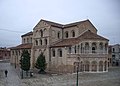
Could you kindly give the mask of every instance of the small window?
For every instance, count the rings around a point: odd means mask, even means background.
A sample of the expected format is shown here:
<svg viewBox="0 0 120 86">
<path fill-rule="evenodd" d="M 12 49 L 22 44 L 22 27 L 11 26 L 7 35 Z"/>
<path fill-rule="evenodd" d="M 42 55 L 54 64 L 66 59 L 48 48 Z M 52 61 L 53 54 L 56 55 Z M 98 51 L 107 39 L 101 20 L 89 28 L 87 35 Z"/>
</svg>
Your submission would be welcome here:
<svg viewBox="0 0 120 86">
<path fill-rule="evenodd" d="M 55 49 L 52 49 L 52 56 L 55 57 Z"/>
<path fill-rule="evenodd" d="M 45 45 L 47 45 L 47 39 L 43 40 L 45 41 Z"/>
<path fill-rule="evenodd" d="M 112 55 L 112 58 L 115 59 L 115 55 Z"/>
<path fill-rule="evenodd" d="M 95 49 L 96 51 L 95 47 L 92 47 L 92 53 L 95 53 Z"/>
<path fill-rule="evenodd" d="M 72 32 L 72 37 L 75 37 L 75 31 L 73 29 L 72 31 L 71 34 Z"/>
<path fill-rule="evenodd" d="M 60 33 L 59 31 L 57 35 L 58 39 L 60 39 Z"/>
<path fill-rule="evenodd" d="M 58 56 L 61 57 L 62 57 L 62 50 L 60 49 L 58 49 Z"/>
<path fill-rule="evenodd" d="M 68 38 L 68 31 L 65 32 L 65 37 Z"/>
<path fill-rule="evenodd" d="M 115 49 L 113 47 L 112 51 L 115 52 Z"/>
<path fill-rule="evenodd" d="M 106 42 L 105 47 L 105 51 L 107 51 L 108 45 Z"/>
<path fill-rule="evenodd" d="M 42 39 L 40 39 L 40 45 L 42 45 Z"/>
<path fill-rule="evenodd" d="M 43 32 L 44 31 L 40 30 L 40 36 L 43 37 Z"/>
<path fill-rule="evenodd" d="M 38 41 L 36 39 L 36 45 L 38 45 Z"/>
</svg>

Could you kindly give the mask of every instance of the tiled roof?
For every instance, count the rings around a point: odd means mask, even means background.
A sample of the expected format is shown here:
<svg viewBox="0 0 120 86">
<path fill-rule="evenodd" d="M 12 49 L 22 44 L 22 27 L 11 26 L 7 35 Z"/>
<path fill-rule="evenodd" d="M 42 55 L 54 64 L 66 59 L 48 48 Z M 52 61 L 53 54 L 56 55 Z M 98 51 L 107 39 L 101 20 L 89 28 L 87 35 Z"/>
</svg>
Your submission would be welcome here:
<svg viewBox="0 0 120 86">
<path fill-rule="evenodd" d="M 41 19 L 41 21 L 43 21 L 51 25 L 56 27 L 63 28 L 64 26 L 64 25 L 57 23 L 46 20 Z"/>
<path fill-rule="evenodd" d="M 31 32 L 29 32 L 21 36 L 22 37 L 26 36 L 33 35 L 33 34 L 32 30 Z"/>
<path fill-rule="evenodd" d="M 52 45 L 52 47 L 59 47 L 70 46 L 75 44 L 79 42 L 80 41 L 76 38 L 70 38 L 68 39 L 64 39 L 61 41 L 57 43 Z"/>
<path fill-rule="evenodd" d="M 89 31 L 87 31 L 78 37 L 76 38 L 63 39 L 63 40 L 51 46 L 52 47 L 62 47 L 71 46 L 79 43 L 80 41 L 85 40 L 89 40 L 87 39 L 94 40 L 104 40 L 108 41 L 109 40 L 105 38 L 96 34 L 91 32 L 92 31 L 87 30 Z"/>
<path fill-rule="evenodd" d="M 32 47 L 32 43 L 28 43 L 24 44 L 21 44 L 15 47 L 9 48 L 12 49 L 31 49 Z"/>
<path fill-rule="evenodd" d="M 78 39 L 84 40 L 83 39 L 85 40 L 87 39 L 98 40 L 109 40 L 99 35 L 94 33 L 89 30 L 87 31 L 78 37 Z"/>
<path fill-rule="evenodd" d="M 86 20 L 73 23 L 67 24 L 63 25 L 65 24 L 61 24 L 53 22 L 46 20 L 41 19 L 41 21 L 43 21 L 53 26 L 58 27 L 63 29 L 69 27 L 75 26 L 82 23 L 86 22 L 90 22 L 88 19 Z"/>
</svg>

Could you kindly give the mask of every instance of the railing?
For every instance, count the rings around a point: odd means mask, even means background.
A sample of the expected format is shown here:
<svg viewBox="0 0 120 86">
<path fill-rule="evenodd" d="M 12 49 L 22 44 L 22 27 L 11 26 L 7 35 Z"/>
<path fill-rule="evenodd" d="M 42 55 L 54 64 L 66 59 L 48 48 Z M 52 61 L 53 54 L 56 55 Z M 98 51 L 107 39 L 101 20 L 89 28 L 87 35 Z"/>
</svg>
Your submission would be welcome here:
<svg viewBox="0 0 120 86">
<path fill-rule="evenodd" d="M 107 57 L 108 54 L 95 53 L 88 53 L 90 54 L 84 53 L 80 53 L 82 54 L 67 54 L 67 57 L 70 58 L 83 57 L 83 58 L 86 57 L 92 57 L 90 58 L 95 57 Z"/>
</svg>

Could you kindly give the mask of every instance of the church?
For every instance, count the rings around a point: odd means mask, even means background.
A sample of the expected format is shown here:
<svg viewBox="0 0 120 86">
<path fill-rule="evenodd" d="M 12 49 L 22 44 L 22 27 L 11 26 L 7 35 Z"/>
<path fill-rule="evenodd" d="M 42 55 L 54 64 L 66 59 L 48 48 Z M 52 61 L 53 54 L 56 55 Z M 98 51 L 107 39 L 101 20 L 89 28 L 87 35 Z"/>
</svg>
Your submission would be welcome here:
<svg viewBox="0 0 120 86">
<path fill-rule="evenodd" d="M 23 50 L 28 50 L 31 56 L 31 69 L 34 69 L 36 61 L 39 55 L 42 53 L 45 55 L 46 63 L 47 63 L 47 67 L 46 71 L 50 72 L 59 73 L 75 73 L 78 66 L 78 71 L 81 72 L 107 72 L 108 70 L 108 44 L 109 40 L 106 38 L 97 34 L 97 30 L 96 28 L 88 19 L 86 20 L 81 21 L 68 24 L 61 24 L 54 22 L 41 19 L 38 23 L 33 29 L 33 31 L 27 33 L 21 36 L 22 40 L 22 42 L 20 45 L 11 48 L 11 64 L 16 65 L 14 66 L 19 67 L 19 62 L 21 54 Z"/>
</svg>

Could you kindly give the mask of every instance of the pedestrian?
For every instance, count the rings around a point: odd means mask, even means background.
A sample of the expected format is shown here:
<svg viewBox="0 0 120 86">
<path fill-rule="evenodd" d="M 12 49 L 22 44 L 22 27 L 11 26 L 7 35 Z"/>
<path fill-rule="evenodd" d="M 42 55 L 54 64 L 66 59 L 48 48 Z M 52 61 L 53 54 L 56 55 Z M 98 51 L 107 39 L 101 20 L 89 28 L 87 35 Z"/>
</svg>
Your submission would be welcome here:
<svg viewBox="0 0 120 86">
<path fill-rule="evenodd" d="M 5 77 L 7 77 L 8 72 L 9 71 L 5 70 Z"/>
</svg>

